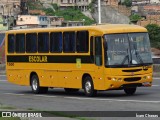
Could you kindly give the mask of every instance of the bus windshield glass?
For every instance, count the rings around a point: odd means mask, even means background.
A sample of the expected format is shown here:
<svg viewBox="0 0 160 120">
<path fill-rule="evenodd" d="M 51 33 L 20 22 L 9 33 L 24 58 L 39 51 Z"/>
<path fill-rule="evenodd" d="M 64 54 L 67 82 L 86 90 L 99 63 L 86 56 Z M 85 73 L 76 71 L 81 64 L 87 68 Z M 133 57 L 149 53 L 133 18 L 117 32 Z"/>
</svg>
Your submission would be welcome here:
<svg viewBox="0 0 160 120">
<path fill-rule="evenodd" d="M 124 34 L 114 34 L 104 35 L 104 39 L 105 57 L 105 65 L 111 67 L 115 67 L 132 66 L 136 66 L 143 65 L 152 64 L 152 61 L 150 47 L 150 43 L 148 35 L 148 33 L 126 33 Z"/>
</svg>

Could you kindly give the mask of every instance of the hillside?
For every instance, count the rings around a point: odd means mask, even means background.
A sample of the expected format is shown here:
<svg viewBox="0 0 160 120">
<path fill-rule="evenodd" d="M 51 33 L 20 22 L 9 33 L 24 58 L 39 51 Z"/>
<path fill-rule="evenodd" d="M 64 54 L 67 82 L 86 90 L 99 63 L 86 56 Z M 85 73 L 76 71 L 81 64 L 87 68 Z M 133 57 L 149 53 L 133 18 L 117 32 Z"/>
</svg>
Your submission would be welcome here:
<svg viewBox="0 0 160 120">
<path fill-rule="evenodd" d="M 64 18 L 64 20 L 73 21 L 84 21 L 84 24 L 86 25 L 90 25 L 92 24 L 96 22 L 92 19 L 84 15 L 80 10 L 73 7 L 69 7 L 65 9 L 60 9 L 58 5 L 56 4 L 50 4 L 44 3 L 44 4 L 39 2 L 33 3 L 34 2 L 29 2 L 29 4 L 28 5 L 31 10 L 38 10 L 36 9 L 44 11 L 46 15 L 51 16 L 63 16 Z"/>
<path fill-rule="evenodd" d="M 101 12 L 102 10 L 101 15 L 102 23 L 106 23 L 121 24 L 121 23 L 124 24 L 128 24 L 130 21 L 128 17 L 120 13 L 116 10 L 110 6 L 102 5 L 101 6 Z M 98 22 L 98 10 L 95 8 L 93 13 L 92 14 L 93 18 Z"/>
<path fill-rule="evenodd" d="M 29 4 L 28 4 L 30 9 L 36 9 L 43 10 L 46 14 L 47 15 L 63 16 L 65 20 L 77 21 L 81 21 L 84 20 L 85 25 L 89 25 L 94 23 L 98 23 L 98 15 L 97 4 L 99 4 L 95 1 L 91 3 L 89 7 L 89 10 L 85 12 L 81 12 L 80 10 L 75 8 L 76 7 L 69 7 L 65 9 L 61 9 L 57 4 L 43 3 L 38 2 L 34 3 L 33 2 L 29 2 Z M 111 7 L 107 5 L 105 5 L 102 1 L 101 3 L 101 9 L 102 19 L 102 23 L 116 23 L 114 24 L 121 23 L 126 24 L 130 21 L 128 17 L 118 12 L 118 11 Z"/>
</svg>

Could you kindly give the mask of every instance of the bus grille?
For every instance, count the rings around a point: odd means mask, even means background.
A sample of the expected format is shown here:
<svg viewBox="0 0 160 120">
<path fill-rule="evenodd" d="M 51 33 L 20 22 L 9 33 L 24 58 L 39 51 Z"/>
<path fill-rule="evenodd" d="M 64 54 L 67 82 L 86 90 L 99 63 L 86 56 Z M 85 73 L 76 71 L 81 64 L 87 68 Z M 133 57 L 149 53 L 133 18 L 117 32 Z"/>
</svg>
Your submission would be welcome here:
<svg viewBox="0 0 160 120">
<path fill-rule="evenodd" d="M 141 80 L 141 77 L 135 77 L 133 78 L 124 78 L 124 81 L 130 82 L 135 81 Z"/>
<path fill-rule="evenodd" d="M 124 84 L 119 88 L 131 88 L 138 87 L 142 86 L 142 83 L 132 83 L 130 84 Z"/>
</svg>

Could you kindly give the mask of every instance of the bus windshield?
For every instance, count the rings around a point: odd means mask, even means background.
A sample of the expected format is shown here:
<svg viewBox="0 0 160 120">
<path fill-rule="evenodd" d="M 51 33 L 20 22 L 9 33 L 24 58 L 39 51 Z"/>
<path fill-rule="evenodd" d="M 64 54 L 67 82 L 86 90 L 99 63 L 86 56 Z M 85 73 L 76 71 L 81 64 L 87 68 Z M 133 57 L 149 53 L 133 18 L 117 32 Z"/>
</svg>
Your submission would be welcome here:
<svg viewBox="0 0 160 120">
<path fill-rule="evenodd" d="M 104 39 L 105 57 L 105 65 L 109 67 L 117 67 L 132 66 L 136 66 L 143 65 L 152 64 L 152 61 L 150 47 L 150 43 L 148 35 L 148 33 L 126 33 L 124 34 L 109 34 L 104 35 Z"/>
</svg>

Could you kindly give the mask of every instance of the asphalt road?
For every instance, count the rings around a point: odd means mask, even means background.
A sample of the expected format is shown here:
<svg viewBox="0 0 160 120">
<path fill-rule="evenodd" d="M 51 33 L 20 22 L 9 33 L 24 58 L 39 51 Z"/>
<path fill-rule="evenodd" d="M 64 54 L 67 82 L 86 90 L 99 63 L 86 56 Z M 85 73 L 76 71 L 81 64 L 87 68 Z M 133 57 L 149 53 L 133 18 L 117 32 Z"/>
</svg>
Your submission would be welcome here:
<svg viewBox="0 0 160 120">
<path fill-rule="evenodd" d="M 138 88 L 135 95 L 131 96 L 127 96 L 124 92 L 123 90 L 111 91 L 104 91 L 98 92 L 98 93 L 97 97 L 89 98 L 90 97 L 85 97 L 83 90 L 79 91 L 78 93 L 74 93 L 70 94 L 65 93 L 63 89 L 49 89 L 49 91 L 47 94 L 43 94 L 37 95 L 32 93 L 30 87 L 14 85 L 7 82 L 5 75 L 1 75 L 0 78 L 0 104 L 9 105 L 9 106 L 13 106 L 20 109 L 30 109 L 46 111 L 160 111 L 160 78 L 154 78 L 153 85 L 152 87 L 144 87 Z"/>
</svg>

